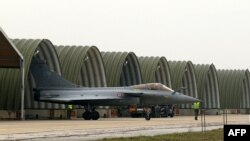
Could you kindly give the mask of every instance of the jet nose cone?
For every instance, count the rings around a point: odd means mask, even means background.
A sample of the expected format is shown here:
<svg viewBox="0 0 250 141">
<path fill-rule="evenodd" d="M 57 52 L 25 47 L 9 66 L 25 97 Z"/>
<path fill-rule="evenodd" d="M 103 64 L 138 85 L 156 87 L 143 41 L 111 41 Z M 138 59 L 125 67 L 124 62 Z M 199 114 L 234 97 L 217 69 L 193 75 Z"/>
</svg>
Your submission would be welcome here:
<svg viewBox="0 0 250 141">
<path fill-rule="evenodd" d="M 179 95 L 179 100 L 185 103 L 189 103 L 198 102 L 199 101 L 200 102 L 202 101 L 198 99 L 187 95 L 185 95 L 181 93 L 177 93 L 175 94 Z"/>
<path fill-rule="evenodd" d="M 202 101 L 196 98 L 191 97 L 186 95 L 188 100 L 191 102 L 200 102 Z"/>
</svg>

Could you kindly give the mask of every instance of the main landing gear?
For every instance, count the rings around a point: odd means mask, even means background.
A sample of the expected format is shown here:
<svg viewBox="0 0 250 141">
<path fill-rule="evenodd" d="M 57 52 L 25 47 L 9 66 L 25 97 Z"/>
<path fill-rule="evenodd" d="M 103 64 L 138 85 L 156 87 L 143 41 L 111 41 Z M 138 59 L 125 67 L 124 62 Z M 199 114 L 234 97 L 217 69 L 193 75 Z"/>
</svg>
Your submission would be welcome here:
<svg viewBox="0 0 250 141">
<path fill-rule="evenodd" d="M 100 116 L 99 113 L 100 112 L 95 111 L 95 107 L 91 108 L 89 106 L 85 108 L 85 112 L 83 114 L 83 118 L 86 120 L 92 120 L 90 119 L 94 120 L 98 120 Z"/>
</svg>

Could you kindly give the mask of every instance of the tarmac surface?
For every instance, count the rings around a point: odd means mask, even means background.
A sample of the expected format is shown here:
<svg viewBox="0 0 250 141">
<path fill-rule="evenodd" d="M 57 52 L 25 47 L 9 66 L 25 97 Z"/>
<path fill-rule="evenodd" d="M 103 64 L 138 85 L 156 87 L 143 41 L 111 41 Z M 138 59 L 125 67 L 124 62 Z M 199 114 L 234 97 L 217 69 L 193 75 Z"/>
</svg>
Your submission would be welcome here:
<svg viewBox="0 0 250 141">
<path fill-rule="evenodd" d="M 119 137 L 140 136 L 142 135 L 147 136 L 151 136 L 161 134 L 165 134 L 181 132 L 196 131 L 205 131 L 213 129 L 222 128 L 224 124 L 250 124 L 250 115 L 232 115 L 227 115 L 227 122 L 224 117 L 226 116 L 221 115 L 205 116 L 205 126 L 202 126 L 204 122 L 202 122 L 204 118 L 199 117 L 199 120 L 194 120 L 194 116 L 176 116 L 173 118 L 153 118 L 149 121 L 147 121 L 143 118 L 102 118 L 96 121 L 90 120 L 91 121 L 86 121 L 82 119 L 68 120 L 36 120 L 14 121 L 0 121 L 0 140 L 21 140 L 44 141 L 48 140 L 55 141 L 61 141 L 65 140 L 70 141 L 74 141 L 95 140 L 104 138 Z"/>
</svg>

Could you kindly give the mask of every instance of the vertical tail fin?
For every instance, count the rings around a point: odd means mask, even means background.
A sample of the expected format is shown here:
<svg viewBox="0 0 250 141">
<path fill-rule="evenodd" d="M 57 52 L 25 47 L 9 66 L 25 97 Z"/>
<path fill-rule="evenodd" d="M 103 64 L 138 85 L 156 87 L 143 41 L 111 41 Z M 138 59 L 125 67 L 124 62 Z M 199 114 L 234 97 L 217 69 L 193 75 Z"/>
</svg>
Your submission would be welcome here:
<svg viewBox="0 0 250 141">
<path fill-rule="evenodd" d="M 30 69 L 31 73 L 34 78 L 36 85 L 36 87 L 72 87 L 76 87 L 78 86 L 69 81 L 63 78 L 63 77 L 56 73 L 51 71 L 44 61 L 36 57 L 35 56 L 32 60 L 32 63 Z"/>
</svg>

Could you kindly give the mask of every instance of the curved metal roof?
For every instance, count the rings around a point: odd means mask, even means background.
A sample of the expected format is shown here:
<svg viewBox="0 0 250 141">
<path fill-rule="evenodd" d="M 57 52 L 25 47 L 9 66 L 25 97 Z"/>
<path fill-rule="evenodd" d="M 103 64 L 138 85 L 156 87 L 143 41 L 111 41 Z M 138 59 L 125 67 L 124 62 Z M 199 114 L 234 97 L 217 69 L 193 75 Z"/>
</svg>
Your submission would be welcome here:
<svg viewBox="0 0 250 141">
<path fill-rule="evenodd" d="M 143 83 L 147 83 L 158 82 L 163 84 L 171 88 L 171 78 L 169 65 L 165 57 L 139 57 L 139 61 L 141 68 L 142 77 Z"/>
<path fill-rule="evenodd" d="M 105 68 L 106 69 L 107 83 L 108 86 L 128 86 L 136 84 L 140 84 L 142 83 L 142 79 L 141 75 L 140 66 L 138 60 L 136 56 L 133 52 L 102 52 L 103 59 Z"/>
<path fill-rule="evenodd" d="M 220 108 L 219 90 L 218 85 L 218 78 L 216 69 L 214 65 L 213 64 L 211 65 L 197 64 L 199 65 L 194 65 L 196 72 L 197 86 L 198 96 L 203 102 L 203 107 L 211 109 L 216 108 L 216 109 Z"/>
<path fill-rule="evenodd" d="M 172 86 L 173 89 L 176 90 L 180 89 L 181 87 L 185 87 L 188 88 L 181 91 L 181 92 L 185 94 L 193 97 L 198 98 L 196 81 L 195 70 L 193 65 L 191 61 L 185 62 L 187 61 L 169 61 L 169 65 L 171 70 Z M 181 108 L 191 108 L 191 104 L 183 104 L 182 103 Z"/>
<path fill-rule="evenodd" d="M 34 97 L 33 95 L 32 88 L 35 87 L 35 83 L 30 73 L 29 74 L 29 70 L 33 56 L 36 55 L 41 59 L 46 60 L 46 61 L 48 65 L 51 69 L 59 74 L 61 74 L 59 62 L 57 54 L 53 45 L 50 41 L 45 39 L 43 40 L 38 40 L 40 39 L 35 40 L 31 39 L 28 40 L 24 39 L 14 39 L 16 40 L 12 40 L 15 45 L 20 52 L 21 52 L 24 57 L 25 61 L 25 81 L 26 85 L 25 90 L 25 108 L 28 109 L 33 109 L 37 108 L 41 109 L 46 108 L 64 108 L 64 105 L 53 104 L 34 101 Z M 11 110 L 19 110 L 20 108 L 20 98 L 21 100 L 20 91 L 20 87 L 19 70 L 1 69 L 0 70 L 0 75 L 2 76 L 0 80 L 0 109 Z"/>
<path fill-rule="evenodd" d="M 220 98 L 221 108 L 226 109 L 246 108 L 248 108 L 250 107 L 249 102 L 250 102 L 249 97 L 249 71 L 247 70 L 218 70 L 219 89 L 220 93 Z"/>
<path fill-rule="evenodd" d="M 91 46 L 56 46 L 56 49 L 58 53 L 62 68 L 62 74 L 66 79 L 71 81 L 76 84 L 83 86 L 90 87 L 103 87 L 107 86 L 106 81 L 106 76 L 104 67 L 102 57 L 97 47 Z"/>
</svg>

